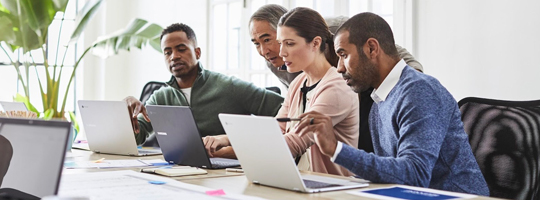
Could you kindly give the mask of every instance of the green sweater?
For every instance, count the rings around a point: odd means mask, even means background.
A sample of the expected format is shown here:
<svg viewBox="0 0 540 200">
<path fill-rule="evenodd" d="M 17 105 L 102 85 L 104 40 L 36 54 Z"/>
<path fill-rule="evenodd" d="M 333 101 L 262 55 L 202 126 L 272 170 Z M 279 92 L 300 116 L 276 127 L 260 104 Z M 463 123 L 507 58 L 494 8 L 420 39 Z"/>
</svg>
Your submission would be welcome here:
<svg viewBox="0 0 540 200">
<path fill-rule="evenodd" d="M 145 104 L 150 105 L 190 106 L 201 136 L 226 134 L 218 118 L 218 113 L 244 114 L 248 115 L 251 114 L 265 116 L 275 116 L 280 108 L 284 98 L 273 92 L 257 87 L 251 83 L 229 76 L 203 69 L 199 63 L 199 73 L 192 87 L 190 105 L 181 91 L 174 76 L 167 83 L 168 87 L 161 88 L 154 93 Z M 149 135 L 153 133 L 153 129 L 150 122 L 146 122 L 140 114 L 138 118 L 140 129 L 140 133 L 135 135 L 138 144 L 142 144 Z"/>
</svg>

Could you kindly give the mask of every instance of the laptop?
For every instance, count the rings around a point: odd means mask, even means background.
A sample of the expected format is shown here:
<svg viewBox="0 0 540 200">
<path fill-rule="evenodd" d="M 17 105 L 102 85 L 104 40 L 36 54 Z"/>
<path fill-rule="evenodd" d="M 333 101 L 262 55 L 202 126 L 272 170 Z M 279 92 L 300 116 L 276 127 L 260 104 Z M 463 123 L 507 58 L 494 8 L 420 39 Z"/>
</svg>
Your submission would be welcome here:
<svg viewBox="0 0 540 200">
<path fill-rule="evenodd" d="M 161 154 L 161 149 L 142 149 L 137 146 L 129 112 L 126 102 L 122 101 L 101 101 L 79 100 L 78 105 L 87 139 L 89 149 L 97 153 L 115 154 L 119 155 L 140 156 L 157 155 Z"/>
<path fill-rule="evenodd" d="M 219 114 L 218 116 L 226 132 L 245 173 L 246 177 L 253 183 L 301 192 L 310 193 L 365 187 L 369 185 L 365 182 L 361 181 L 353 181 L 346 179 L 333 178 L 328 176 L 308 175 L 301 175 L 297 167 L 289 149 L 276 119 L 272 117 L 266 117 L 226 114 Z"/>
<path fill-rule="evenodd" d="M 240 165 L 239 161 L 234 159 L 218 158 L 210 158 L 208 155 L 193 116 L 190 108 L 186 106 L 169 106 L 147 105 L 146 108 L 156 135 L 158 141 L 163 152 L 164 157 L 167 162 L 175 164 L 192 166 L 210 169 L 219 169 L 231 167 L 236 167 Z"/>
<path fill-rule="evenodd" d="M 11 111 L 28 111 L 28 110 L 24 103 L 20 102 L 12 102 L 0 101 L 0 106 L 2 109 L 2 110 L 6 112 Z"/>
<path fill-rule="evenodd" d="M 63 121 L 47 121 L 32 119 L 8 118 L 0 118 L 0 199 L 39 199 L 43 197 L 57 194 L 61 176 L 69 133 L 71 129 L 71 123 Z"/>
</svg>

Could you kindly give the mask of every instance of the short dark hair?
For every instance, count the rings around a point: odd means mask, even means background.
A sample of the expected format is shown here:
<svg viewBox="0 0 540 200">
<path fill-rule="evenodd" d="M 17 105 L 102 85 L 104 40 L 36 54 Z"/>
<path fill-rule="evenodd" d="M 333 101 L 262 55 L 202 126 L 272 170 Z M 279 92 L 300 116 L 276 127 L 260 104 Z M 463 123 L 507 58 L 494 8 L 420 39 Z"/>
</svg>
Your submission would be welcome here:
<svg viewBox="0 0 540 200">
<path fill-rule="evenodd" d="M 395 44 L 393 33 L 390 27 L 386 21 L 381 17 L 373 13 L 368 12 L 364 12 L 356 15 L 352 17 L 348 20 L 336 30 L 336 35 L 341 33 L 343 31 L 349 31 L 349 43 L 356 45 L 356 46 L 360 54 L 362 47 L 369 38 L 377 39 L 383 51 L 388 55 L 395 58 L 399 58 Z"/>
<path fill-rule="evenodd" d="M 280 18 L 282 16 L 287 12 L 287 9 L 280 5 L 274 4 L 269 4 L 261 7 L 250 17 L 249 23 L 250 25 L 252 21 L 267 21 L 271 26 L 274 30 L 277 30 L 277 25 Z"/>
<path fill-rule="evenodd" d="M 193 42 L 194 46 L 197 47 L 197 42 L 196 35 L 192 28 L 185 24 L 181 23 L 175 23 L 170 25 L 164 29 L 163 30 L 160 37 L 160 41 L 161 41 L 164 35 L 175 32 L 180 31 L 184 32 L 189 40 Z"/>
<path fill-rule="evenodd" d="M 320 47 L 320 51 L 324 53 L 327 60 L 332 66 L 336 66 L 339 59 L 334 51 L 333 35 L 330 31 L 323 17 L 316 11 L 312 9 L 303 7 L 297 7 L 284 14 L 279 21 L 278 26 L 284 26 L 292 28 L 296 31 L 297 35 L 305 39 L 306 43 L 312 42 L 316 36 L 320 36 L 322 39 L 322 43 Z"/>
</svg>

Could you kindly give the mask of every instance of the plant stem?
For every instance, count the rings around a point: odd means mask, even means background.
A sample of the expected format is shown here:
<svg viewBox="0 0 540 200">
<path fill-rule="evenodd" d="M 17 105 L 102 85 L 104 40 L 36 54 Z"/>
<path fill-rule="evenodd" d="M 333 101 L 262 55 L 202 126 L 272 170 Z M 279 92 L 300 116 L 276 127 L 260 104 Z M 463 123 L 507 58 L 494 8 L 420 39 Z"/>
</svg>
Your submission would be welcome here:
<svg viewBox="0 0 540 200">
<path fill-rule="evenodd" d="M 19 61 L 15 62 L 14 62 L 9 54 L 1 44 L 0 43 L 0 47 L 4 52 L 9 59 L 12 64 L 15 68 L 17 73 L 18 81 L 22 84 L 24 91 L 24 92 L 27 97 L 29 92 L 27 87 L 24 83 L 24 81 L 19 68 Z"/>
<path fill-rule="evenodd" d="M 54 66 L 53 79 L 54 81 L 56 78 L 56 68 L 58 64 L 57 59 L 58 61 L 58 53 L 60 45 L 60 41 L 62 30 L 65 14 L 65 12 L 63 12 L 62 18 L 60 24 L 58 36 L 57 46 L 56 51 L 55 62 Z M 60 80 L 60 76 L 59 74 L 59 78 Z"/>
<path fill-rule="evenodd" d="M 29 54 L 31 58 L 34 65 L 35 73 L 36 71 L 36 76 L 38 80 L 40 90 L 41 94 L 42 106 L 43 104 L 44 111 L 46 110 L 47 102 L 46 94 L 44 93 L 41 81 L 37 68 L 37 66 L 31 53 L 30 51 Z"/>
<path fill-rule="evenodd" d="M 88 47 L 77 61 L 73 68 L 73 70 L 70 77 L 64 97 L 63 102 L 61 108 L 61 112 L 59 113 L 63 114 L 65 109 L 65 106 L 69 90 L 71 84 L 76 72 L 78 66 L 84 57 L 93 47 L 94 46 L 89 46 L 91 47 Z"/>
</svg>

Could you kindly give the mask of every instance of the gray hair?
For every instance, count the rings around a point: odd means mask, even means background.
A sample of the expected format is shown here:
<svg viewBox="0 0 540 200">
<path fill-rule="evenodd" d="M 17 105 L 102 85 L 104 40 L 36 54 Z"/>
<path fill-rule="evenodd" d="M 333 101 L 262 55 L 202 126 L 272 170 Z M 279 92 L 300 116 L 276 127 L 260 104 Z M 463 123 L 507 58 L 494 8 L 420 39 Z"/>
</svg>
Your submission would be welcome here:
<svg viewBox="0 0 540 200">
<path fill-rule="evenodd" d="M 279 20 L 287 11 L 287 9 L 282 6 L 275 4 L 269 4 L 259 8 L 250 18 L 249 23 L 250 25 L 253 20 L 262 21 L 267 21 L 271 25 L 274 30 L 277 30 L 277 25 Z"/>
</svg>

